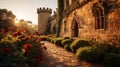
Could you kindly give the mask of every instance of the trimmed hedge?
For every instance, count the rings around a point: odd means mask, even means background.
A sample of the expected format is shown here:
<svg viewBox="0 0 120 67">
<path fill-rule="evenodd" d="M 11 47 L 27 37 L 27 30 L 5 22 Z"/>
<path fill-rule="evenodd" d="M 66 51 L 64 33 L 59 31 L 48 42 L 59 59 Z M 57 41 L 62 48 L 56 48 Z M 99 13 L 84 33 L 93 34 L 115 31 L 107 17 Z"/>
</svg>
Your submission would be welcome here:
<svg viewBox="0 0 120 67">
<path fill-rule="evenodd" d="M 95 46 L 91 47 L 87 47 L 79 48 L 76 53 L 76 56 L 81 60 L 83 60 L 89 62 L 95 62 L 100 61 L 103 56 L 104 52 L 105 51 L 102 51 L 99 47 Z"/>
<path fill-rule="evenodd" d="M 70 44 L 66 44 L 64 47 L 65 50 L 66 48 L 66 50 L 71 52 Z"/>
<path fill-rule="evenodd" d="M 53 45 L 56 38 L 52 38 L 51 41 L 52 44 L 53 42 Z"/>
<path fill-rule="evenodd" d="M 54 40 L 54 44 L 58 46 L 61 46 L 62 48 L 62 43 L 61 43 L 63 39 L 64 38 L 55 38 Z"/>
<path fill-rule="evenodd" d="M 98 47 L 102 48 L 102 50 L 103 50 L 107 53 L 120 53 L 120 48 L 118 48 L 107 43 L 101 42 L 102 43 L 98 44 Z"/>
<path fill-rule="evenodd" d="M 70 39 L 70 37 L 65 37 L 62 39 Z"/>
<path fill-rule="evenodd" d="M 48 37 L 46 36 L 40 36 L 42 42 L 43 41 L 47 41 L 48 39 Z"/>
<path fill-rule="evenodd" d="M 90 45 L 88 41 L 84 40 L 76 40 L 74 41 L 73 41 L 70 47 L 72 49 L 72 53 L 73 51 L 75 53 L 77 49 L 81 47 L 88 46 Z"/>
<path fill-rule="evenodd" d="M 106 53 L 103 60 L 105 67 L 120 67 L 120 54 L 110 53 Z"/>
<path fill-rule="evenodd" d="M 73 40 L 71 39 L 64 39 L 66 40 L 62 40 L 62 45 L 65 46 L 67 44 L 71 44 Z"/>
</svg>

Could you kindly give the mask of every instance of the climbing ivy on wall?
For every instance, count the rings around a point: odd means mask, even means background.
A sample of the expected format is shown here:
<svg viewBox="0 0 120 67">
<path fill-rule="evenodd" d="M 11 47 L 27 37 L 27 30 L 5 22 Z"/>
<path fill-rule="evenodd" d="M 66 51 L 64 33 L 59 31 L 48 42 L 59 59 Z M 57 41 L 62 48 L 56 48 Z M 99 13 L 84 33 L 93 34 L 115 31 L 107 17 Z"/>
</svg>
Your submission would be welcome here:
<svg viewBox="0 0 120 67">
<path fill-rule="evenodd" d="M 58 15 L 57 26 L 56 35 L 58 38 L 61 30 L 61 26 L 63 17 L 64 3 L 64 0 L 58 0 Z"/>
<path fill-rule="evenodd" d="M 93 0 L 84 0 L 81 2 L 78 1 L 80 0 L 77 0 L 75 1 L 69 6 L 64 10 L 64 17 L 69 15 L 70 13 L 76 9 L 80 8 L 89 2 Z"/>
</svg>

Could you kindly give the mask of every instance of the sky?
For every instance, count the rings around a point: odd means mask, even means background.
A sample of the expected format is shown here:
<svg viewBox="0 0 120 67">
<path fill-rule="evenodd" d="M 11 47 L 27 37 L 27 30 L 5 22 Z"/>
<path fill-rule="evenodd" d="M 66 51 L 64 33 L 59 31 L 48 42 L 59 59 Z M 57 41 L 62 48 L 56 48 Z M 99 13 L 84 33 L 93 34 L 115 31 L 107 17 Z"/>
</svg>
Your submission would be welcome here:
<svg viewBox="0 0 120 67">
<path fill-rule="evenodd" d="M 47 7 L 52 9 L 53 11 L 56 10 L 57 6 L 57 0 L 0 0 L 0 9 L 4 9 L 4 8 L 13 12 L 13 14 L 15 14 L 17 19 L 19 19 L 17 20 L 23 19 L 27 21 L 32 21 L 33 24 L 37 24 L 38 21 L 37 8 L 43 7 Z"/>
</svg>

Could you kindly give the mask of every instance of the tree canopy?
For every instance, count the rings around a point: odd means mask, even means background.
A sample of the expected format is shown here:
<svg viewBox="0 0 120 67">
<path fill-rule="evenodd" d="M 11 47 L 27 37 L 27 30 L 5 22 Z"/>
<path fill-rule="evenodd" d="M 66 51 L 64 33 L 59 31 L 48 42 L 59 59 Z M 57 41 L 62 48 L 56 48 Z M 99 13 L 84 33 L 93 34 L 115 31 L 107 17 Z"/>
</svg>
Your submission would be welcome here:
<svg viewBox="0 0 120 67">
<path fill-rule="evenodd" d="M 8 32 L 8 27 L 12 26 L 15 27 L 15 24 L 14 24 L 16 16 L 11 12 L 13 11 L 9 11 L 6 9 L 0 9 L 0 29 L 4 28 L 6 32 L 7 30 Z"/>
</svg>

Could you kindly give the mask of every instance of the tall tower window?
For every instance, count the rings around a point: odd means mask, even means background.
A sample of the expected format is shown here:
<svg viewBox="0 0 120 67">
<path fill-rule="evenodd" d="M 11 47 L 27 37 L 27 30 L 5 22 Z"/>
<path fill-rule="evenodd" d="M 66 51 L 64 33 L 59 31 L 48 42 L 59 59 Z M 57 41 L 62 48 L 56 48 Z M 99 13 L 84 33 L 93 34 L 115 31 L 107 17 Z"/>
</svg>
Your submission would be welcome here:
<svg viewBox="0 0 120 67">
<path fill-rule="evenodd" d="M 98 7 L 94 7 L 96 8 L 92 10 L 94 10 L 95 18 L 95 29 L 104 29 L 105 27 L 105 17 L 103 9 L 101 7 L 97 6 Z"/>
</svg>

